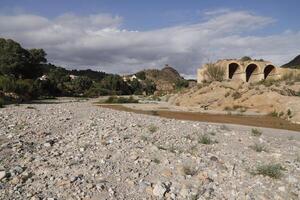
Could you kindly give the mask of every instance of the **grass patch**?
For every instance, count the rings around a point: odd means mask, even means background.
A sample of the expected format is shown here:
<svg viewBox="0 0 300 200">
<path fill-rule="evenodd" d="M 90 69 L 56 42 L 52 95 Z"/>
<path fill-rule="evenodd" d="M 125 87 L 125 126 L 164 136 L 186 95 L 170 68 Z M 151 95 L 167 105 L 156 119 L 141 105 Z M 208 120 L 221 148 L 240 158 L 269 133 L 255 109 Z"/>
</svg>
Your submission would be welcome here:
<svg viewBox="0 0 300 200">
<path fill-rule="evenodd" d="M 262 135 L 262 132 L 259 130 L 255 128 L 254 128 L 252 129 L 251 130 L 251 135 L 254 136 L 258 137 Z"/>
<path fill-rule="evenodd" d="M 282 171 L 285 169 L 279 164 L 265 164 L 267 165 L 263 165 L 257 166 L 256 171 L 253 173 L 256 175 L 261 175 L 266 176 L 277 179 L 281 177 L 282 175 Z"/>
<path fill-rule="evenodd" d="M 201 135 L 198 140 L 198 143 L 202 144 L 206 144 L 206 145 L 218 143 L 217 141 L 212 139 L 207 135 Z"/>
<path fill-rule="evenodd" d="M 256 143 L 253 145 L 249 146 L 249 147 L 257 152 L 263 152 L 261 151 L 267 152 L 267 148 L 262 144 Z"/>
<path fill-rule="evenodd" d="M 148 129 L 150 132 L 151 133 L 155 133 L 158 129 L 158 127 L 152 124 L 152 125 L 149 126 Z"/>
<path fill-rule="evenodd" d="M 139 103 L 139 101 L 138 100 L 133 98 L 132 96 L 128 98 L 126 97 L 120 97 L 112 96 L 110 97 L 102 103 L 114 104 L 118 104 L 133 103 Z"/>
</svg>

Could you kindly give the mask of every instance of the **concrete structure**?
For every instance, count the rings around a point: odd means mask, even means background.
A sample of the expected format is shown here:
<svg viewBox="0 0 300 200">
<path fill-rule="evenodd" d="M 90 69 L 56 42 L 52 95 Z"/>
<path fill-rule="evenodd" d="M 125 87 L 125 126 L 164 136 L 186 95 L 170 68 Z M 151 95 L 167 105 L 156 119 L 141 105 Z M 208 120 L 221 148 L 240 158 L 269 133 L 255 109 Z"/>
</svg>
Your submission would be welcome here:
<svg viewBox="0 0 300 200">
<path fill-rule="evenodd" d="M 224 79 L 225 80 L 242 80 L 246 82 L 254 82 L 266 79 L 272 78 L 276 79 L 282 77 L 280 76 L 288 70 L 286 69 L 277 67 L 270 62 L 266 61 L 258 60 L 252 60 L 244 61 L 236 59 L 228 59 L 224 60 L 220 60 L 215 63 L 213 63 L 214 65 L 222 68 L 225 70 Z M 209 64 L 205 64 L 202 68 L 198 69 L 197 74 L 197 82 L 200 83 L 204 81 L 209 81 L 207 75 L 206 71 Z"/>
</svg>

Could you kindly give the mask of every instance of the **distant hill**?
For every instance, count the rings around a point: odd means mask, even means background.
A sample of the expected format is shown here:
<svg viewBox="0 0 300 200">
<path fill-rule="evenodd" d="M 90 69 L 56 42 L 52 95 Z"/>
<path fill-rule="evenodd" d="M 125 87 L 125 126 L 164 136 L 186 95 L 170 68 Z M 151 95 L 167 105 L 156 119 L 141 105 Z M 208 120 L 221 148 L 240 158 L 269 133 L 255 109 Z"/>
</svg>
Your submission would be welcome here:
<svg viewBox="0 0 300 200">
<path fill-rule="evenodd" d="M 281 67 L 286 68 L 300 69 L 300 55 L 297 56 L 291 61 L 281 66 Z"/>
<path fill-rule="evenodd" d="M 168 65 L 167 65 L 162 69 L 161 70 L 155 69 L 149 69 L 138 72 L 135 74 L 139 79 L 144 80 L 149 80 L 155 83 L 157 91 L 163 91 L 165 92 L 172 91 L 175 89 L 182 87 L 187 87 L 188 85 L 188 81 L 187 81 L 182 77 L 180 75 L 176 70 Z"/>
</svg>

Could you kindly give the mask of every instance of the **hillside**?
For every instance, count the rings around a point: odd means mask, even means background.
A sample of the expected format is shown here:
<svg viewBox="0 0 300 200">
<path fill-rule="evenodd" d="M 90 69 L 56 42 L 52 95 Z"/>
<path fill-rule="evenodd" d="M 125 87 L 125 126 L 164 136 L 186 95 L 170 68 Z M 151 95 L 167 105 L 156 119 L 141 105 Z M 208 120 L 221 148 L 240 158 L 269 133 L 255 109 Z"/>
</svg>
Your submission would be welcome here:
<svg viewBox="0 0 300 200">
<path fill-rule="evenodd" d="M 156 90 L 160 92 L 169 92 L 181 87 L 186 87 L 188 86 L 188 82 L 182 77 L 180 75 L 176 70 L 168 65 L 167 65 L 162 69 L 161 70 L 155 69 L 149 69 L 138 72 L 135 74 L 138 78 L 143 77 L 141 79 L 149 80 L 155 83 L 156 87 Z"/>
<path fill-rule="evenodd" d="M 281 67 L 286 68 L 300 69 L 300 55 L 299 55 L 294 58 L 294 59 L 287 63 L 281 66 Z"/>
<path fill-rule="evenodd" d="M 246 83 L 236 81 L 228 82 L 214 82 L 210 84 L 201 84 L 177 94 L 169 99 L 169 102 L 174 105 L 195 108 L 201 108 L 205 111 L 213 111 L 222 113 L 227 112 L 227 113 L 246 114 L 269 114 L 289 120 L 293 122 L 300 123 L 300 82 L 294 82 L 293 85 L 280 82 L 269 85 L 257 83 L 250 85 Z"/>
</svg>

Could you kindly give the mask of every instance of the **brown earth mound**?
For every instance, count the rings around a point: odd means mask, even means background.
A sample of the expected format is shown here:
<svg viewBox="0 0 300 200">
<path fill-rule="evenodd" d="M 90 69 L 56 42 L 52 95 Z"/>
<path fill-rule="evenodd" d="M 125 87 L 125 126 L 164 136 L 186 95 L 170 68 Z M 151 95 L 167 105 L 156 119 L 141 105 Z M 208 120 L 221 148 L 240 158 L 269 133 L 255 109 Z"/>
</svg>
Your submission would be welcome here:
<svg viewBox="0 0 300 200">
<path fill-rule="evenodd" d="M 206 110 L 227 111 L 228 113 L 233 112 L 238 112 L 242 113 L 247 112 L 269 114 L 273 116 L 277 116 L 289 120 L 293 122 L 300 123 L 300 82 L 297 82 L 292 85 L 288 85 L 283 82 L 278 83 L 268 86 L 259 83 L 253 84 L 245 83 L 237 81 L 233 81 L 231 82 L 214 82 L 210 84 L 200 84 L 192 88 L 186 90 L 170 98 L 169 102 L 174 105 L 190 107 L 200 107 Z"/>
</svg>

